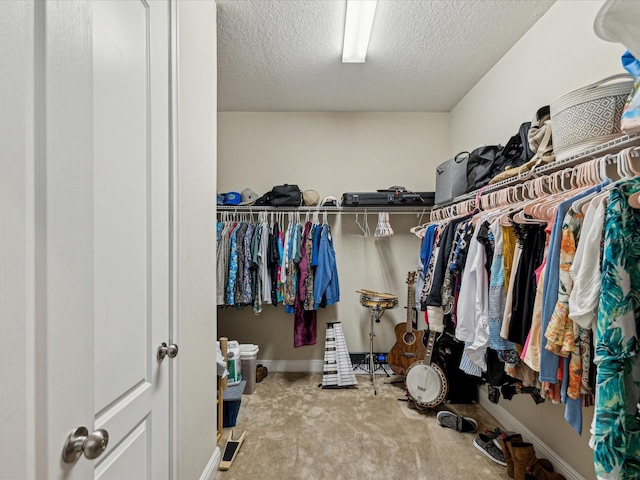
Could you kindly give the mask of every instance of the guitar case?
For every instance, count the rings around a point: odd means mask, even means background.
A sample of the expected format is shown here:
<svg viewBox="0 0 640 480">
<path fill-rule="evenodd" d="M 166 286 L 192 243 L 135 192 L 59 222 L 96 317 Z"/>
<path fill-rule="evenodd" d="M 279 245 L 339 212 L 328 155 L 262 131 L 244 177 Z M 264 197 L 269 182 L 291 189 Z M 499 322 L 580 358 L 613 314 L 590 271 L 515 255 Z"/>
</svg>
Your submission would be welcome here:
<svg viewBox="0 0 640 480">
<path fill-rule="evenodd" d="M 482 383 L 482 379 L 465 373 L 459 367 L 464 348 L 464 343 L 459 341 L 452 335 L 446 332 L 437 339 L 434 349 L 433 361 L 441 367 L 444 372 L 448 382 L 448 393 L 446 399 L 447 403 L 460 404 L 468 404 L 478 402 L 478 386 Z"/>
<path fill-rule="evenodd" d="M 343 193 L 342 198 L 341 206 L 346 207 L 385 206 L 434 206 L 435 192 L 412 192 L 408 191 L 402 187 L 390 187 L 389 189 L 372 192 L 351 192 Z"/>
</svg>

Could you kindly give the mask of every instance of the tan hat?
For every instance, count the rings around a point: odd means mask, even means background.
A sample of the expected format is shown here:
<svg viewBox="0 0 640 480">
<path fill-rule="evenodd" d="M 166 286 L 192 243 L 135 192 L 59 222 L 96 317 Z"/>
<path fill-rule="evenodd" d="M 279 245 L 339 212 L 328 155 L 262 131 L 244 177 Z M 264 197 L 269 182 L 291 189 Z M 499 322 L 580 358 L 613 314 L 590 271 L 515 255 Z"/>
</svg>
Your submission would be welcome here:
<svg viewBox="0 0 640 480">
<path fill-rule="evenodd" d="M 249 188 L 246 188 L 241 191 L 240 197 L 241 195 L 241 201 L 238 205 L 251 205 L 255 203 L 258 198 L 258 196 L 253 190 Z"/>
<path fill-rule="evenodd" d="M 303 193 L 303 202 L 305 206 L 316 206 L 320 203 L 320 198 L 318 192 L 314 190 L 305 190 Z"/>
</svg>

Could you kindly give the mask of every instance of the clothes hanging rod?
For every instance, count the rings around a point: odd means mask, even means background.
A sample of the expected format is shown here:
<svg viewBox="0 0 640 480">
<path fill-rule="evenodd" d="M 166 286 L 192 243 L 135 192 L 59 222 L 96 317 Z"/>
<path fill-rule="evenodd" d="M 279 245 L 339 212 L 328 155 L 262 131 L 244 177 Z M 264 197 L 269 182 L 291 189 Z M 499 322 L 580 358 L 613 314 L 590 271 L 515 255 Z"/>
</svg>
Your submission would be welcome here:
<svg viewBox="0 0 640 480">
<path fill-rule="evenodd" d="M 261 206 L 225 206 L 217 205 L 217 212 L 248 213 L 271 212 L 286 212 L 315 213 L 342 214 L 370 213 L 375 214 L 381 212 L 386 212 L 396 214 L 425 214 L 431 211 L 432 207 L 420 206 L 390 206 L 346 207 L 283 207 Z"/>
<path fill-rule="evenodd" d="M 470 198 L 463 200 L 437 208 L 434 208 L 431 213 L 431 219 L 441 220 L 447 217 L 453 216 L 457 214 L 466 214 L 477 208 L 478 199 L 482 209 L 493 208 L 496 197 L 493 195 L 500 195 L 501 190 L 506 190 L 520 186 L 530 188 L 537 182 L 544 180 L 550 181 L 550 178 L 561 174 L 563 177 L 568 171 L 571 176 L 570 188 L 575 188 L 574 182 L 576 171 L 591 164 L 599 164 L 603 162 L 619 164 L 620 160 L 619 154 L 628 149 L 633 149 L 637 152 L 640 151 L 640 146 L 637 141 L 636 144 L 627 145 L 623 148 L 616 149 L 614 153 L 610 152 L 592 156 L 588 158 L 583 158 L 579 161 L 571 161 L 562 162 L 563 168 L 546 169 L 544 174 L 531 175 L 525 178 L 523 182 L 517 182 L 504 186 L 500 189 L 494 189 L 485 195 L 484 191 L 480 197 Z M 599 182 L 603 181 L 604 173 L 596 174 L 596 178 L 599 177 Z M 562 188 L 564 191 L 564 180 L 558 180 L 562 182 Z M 576 186 L 581 186 L 579 181 Z M 602 167 L 598 166 L 595 171 Z M 486 199 L 487 205 L 484 204 Z"/>
<path fill-rule="evenodd" d="M 640 146 L 640 134 L 629 134 L 599 145 L 583 152 L 569 157 L 561 161 L 555 161 L 531 171 L 526 172 L 505 180 L 487 186 L 462 195 L 442 204 L 434 205 L 433 209 L 439 209 L 475 198 L 480 191 L 482 196 L 491 192 L 510 186 L 515 185 L 540 176 L 546 175 L 565 168 L 573 166 L 582 162 L 622 150 L 625 147 Z"/>
</svg>

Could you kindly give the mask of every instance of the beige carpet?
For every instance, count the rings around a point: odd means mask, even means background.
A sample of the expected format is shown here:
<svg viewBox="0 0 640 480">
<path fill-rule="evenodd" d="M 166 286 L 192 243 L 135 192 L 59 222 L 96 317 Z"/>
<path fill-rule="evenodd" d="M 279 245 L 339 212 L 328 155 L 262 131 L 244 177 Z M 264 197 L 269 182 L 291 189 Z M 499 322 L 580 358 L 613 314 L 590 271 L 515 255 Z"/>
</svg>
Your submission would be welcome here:
<svg viewBox="0 0 640 480">
<path fill-rule="evenodd" d="M 359 387 L 350 389 L 320 389 L 322 374 L 282 373 L 270 372 L 251 395 L 244 395 L 234 431 L 235 439 L 246 429 L 245 440 L 230 470 L 218 472 L 216 480 L 299 480 L 372 479 L 387 480 L 508 479 L 506 468 L 490 460 L 472 445 L 476 434 L 457 432 L 439 425 L 434 412 L 421 413 L 408 407 L 408 403 L 397 399 L 406 398 L 403 384 L 385 384 L 386 376 L 375 376 L 379 394 L 374 396 L 369 375 L 357 375 Z M 500 426 L 480 405 L 443 405 L 442 408 L 473 418 L 478 422 L 478 430 Z M 231 428 L 225 428 L 220 445 L 222 450 Z"/>
</svg>

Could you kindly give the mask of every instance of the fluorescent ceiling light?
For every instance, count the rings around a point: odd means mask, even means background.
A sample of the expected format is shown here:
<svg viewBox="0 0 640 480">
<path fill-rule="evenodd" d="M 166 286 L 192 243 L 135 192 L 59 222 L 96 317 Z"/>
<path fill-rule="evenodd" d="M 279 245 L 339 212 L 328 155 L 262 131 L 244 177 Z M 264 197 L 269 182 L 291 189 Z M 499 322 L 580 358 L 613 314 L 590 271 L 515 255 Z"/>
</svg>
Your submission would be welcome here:
<svg viewBox="0 0 640 480">
<path fill-rule="evenodd" d="M 344 38 L 342 63 L 364 63 L 367 51 L 376 8 L 377 0 L 347 0 L 346 16 Z"/>
</svg>

